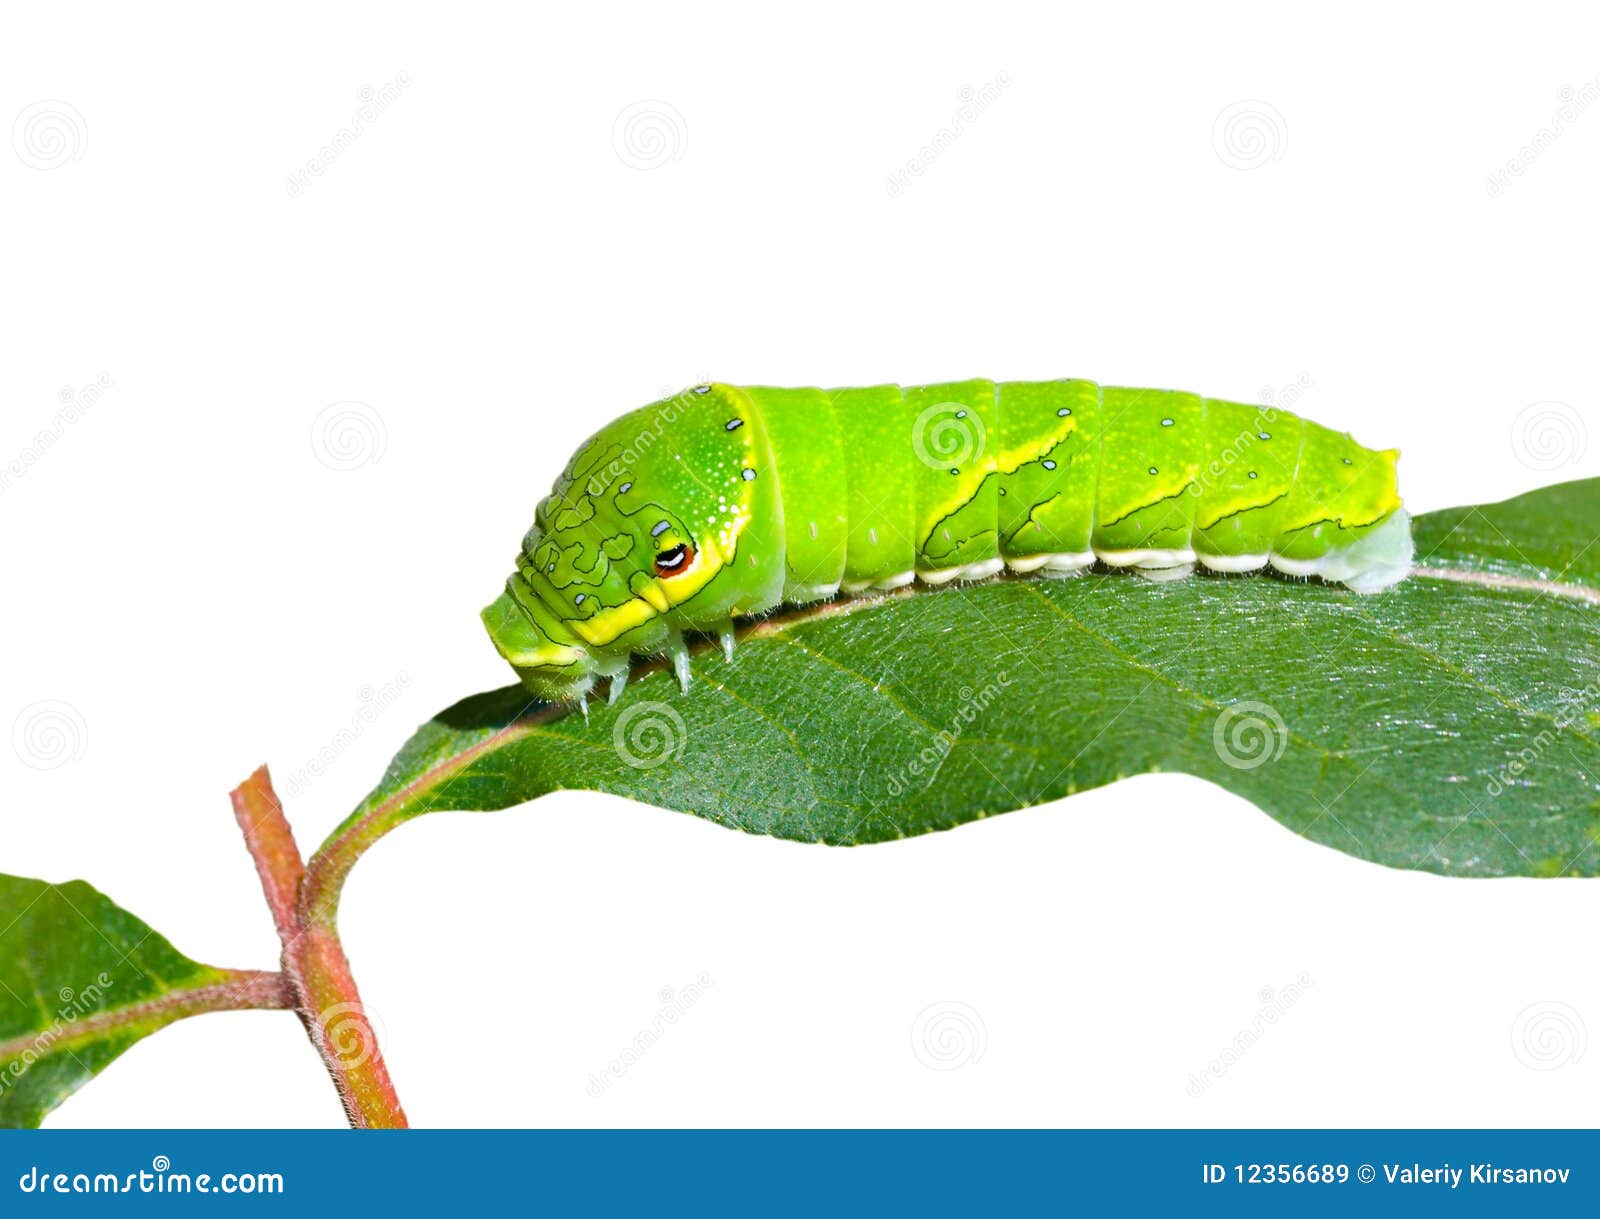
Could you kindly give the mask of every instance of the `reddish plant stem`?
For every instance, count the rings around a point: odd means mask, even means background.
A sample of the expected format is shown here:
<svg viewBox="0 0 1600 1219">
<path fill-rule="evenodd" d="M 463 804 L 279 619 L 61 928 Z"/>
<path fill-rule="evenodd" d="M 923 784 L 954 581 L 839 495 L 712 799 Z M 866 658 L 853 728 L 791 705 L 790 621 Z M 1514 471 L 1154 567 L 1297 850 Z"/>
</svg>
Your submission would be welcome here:
<svg viewBox="0 0 1600 1219">
<path fill-rule="evenodd" d="M 203 985 L 170 990 L 154 998 L 77 1019 L 63 1027 L 53 1027 L 49 1047 L 53 1051 L 70 1050 L 121 1034 L 134 1039 L 191 1016 L 218 1011 L 291 1008 L 292 1000 L 287 981 L 281 973 L 251 970 L 219 970 L 216 980 Z M 40 1048 L 41 1036 L 31 1031 L 0 1043 L 0 1064 Z"/>
<path fill-rule="evenodd" d="M 282 945 L 282 966 L 296 1011 L 328 1071 L 353 1128 L 403 1128 L 408 1125 L 337 934 L 332 925 L 315 925 L 307 918 L 302 899 L 305 867 L 266 767 L 261 767 L 231 793 L 234 810 L 257 868 Z"/>
<path fill-rule="evenodd" d="M 261 767 L 230 794 L 235 816 L 257 869 L 280 940 L 286 942 L 298 931 L 296 910 L 298 895 L 304 870 L 301 854 L 265 766 Z"/>
</svg>

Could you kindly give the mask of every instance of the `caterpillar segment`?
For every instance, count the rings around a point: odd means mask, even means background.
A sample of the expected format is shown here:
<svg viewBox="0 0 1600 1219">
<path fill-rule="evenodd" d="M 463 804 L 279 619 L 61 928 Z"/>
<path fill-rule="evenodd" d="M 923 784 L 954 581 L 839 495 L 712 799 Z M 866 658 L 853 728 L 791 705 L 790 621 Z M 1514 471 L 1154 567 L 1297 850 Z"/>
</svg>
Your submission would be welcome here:
<svg viewBox="0 0 1600 1219">
<path fill-rule="evenodd" d="M 1099 386 L 1086 380 L 997 383 L 982 379 L 912 387 L 889 385 L 830 390 L 706 385 L 624 415 L 581 446 L 537 510 L 503 594 L 482 612 L 492 640 L 532 693 L 546 700 L 580 702 L 601 678 L 619 696 L 633 655 L 668 654 L 685 689 L 690 681 L 685 632 L 717 632 L 731 658 L 734 622 L 770 611 L 872 590 L 985 579 L 1003 572 L 1070 578 L 1097 563 L 1160 581 L 1188 577 L 1197 565 L 1221 574 L 1275 569 L 1374 593 L 1403 579 L 1413 558 L 1409 520 L 1396 489 L 1396 451 L 1375 451 L 1289 412 L 1170 391 Z"/>
</svg>

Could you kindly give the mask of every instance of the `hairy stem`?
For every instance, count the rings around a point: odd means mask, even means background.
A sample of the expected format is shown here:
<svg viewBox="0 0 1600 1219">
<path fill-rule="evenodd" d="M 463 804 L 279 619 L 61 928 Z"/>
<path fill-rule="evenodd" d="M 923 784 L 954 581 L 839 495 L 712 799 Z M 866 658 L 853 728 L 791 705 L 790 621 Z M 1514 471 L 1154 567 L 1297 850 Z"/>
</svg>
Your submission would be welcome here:
<svg viewBox="0 0 1600 1219">
<path fill-rule="evenodd" d="M 279 972 L 248 970 L 220 970 L 213 982 L 169 991 L 155 998 L 77 1019 L 51 1038 L 50 1049 L 69 1051 L 113 1035 L 125 1035 L 134 1040 L 187 1017 L 217 1011 L 291 1008 L 293 1001 L 287 978 Z M 0 1064 L 39 1047 L 39 1035 L 31 1032 L 0 1043 Z"/>
<path fill-rule="evenodd" d="M 296 909 L 304 867 L 300 852 L 266 768 L 262 767 L 230 794 L 235 816 L 257 869 L 280 940 L 286 941 L 297 932 Z"/>
<path fill-rule="evenodd" d="M 266 768 L 262 766 L 232 792 L 233 807 L 256 866 L 283 947 L 282 964 L 294 1008 L 327 1069 L 353 1128 L 404 1128 L 408 1124 L 357 989 L 347 958 L 332 923 L 314 924 L 307 916 L 305 901 L 305 867 Z"/>
</svg>

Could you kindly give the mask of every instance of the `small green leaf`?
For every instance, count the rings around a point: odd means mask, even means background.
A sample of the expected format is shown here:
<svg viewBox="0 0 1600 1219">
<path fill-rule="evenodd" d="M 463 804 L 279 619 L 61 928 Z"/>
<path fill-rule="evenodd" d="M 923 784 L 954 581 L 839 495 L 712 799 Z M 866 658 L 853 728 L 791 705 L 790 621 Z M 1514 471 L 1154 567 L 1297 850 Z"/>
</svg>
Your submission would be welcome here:
<svg viewBox="0 0 1600 1219">
<path fill-rule="evenodd" d="M 139 1039 L 183 1017 L 210 1010 L 283 1005 L 276 974 L 221 970 L 198 964 L 177 952 L 167 940 L 83 881 L 59 884 L 0 874 L 0 1127 L 37 1127 L 47 1113 Z"/>
<path fill-rule="evenodd" d="M 1502 504 L 1434 513 L 1416 521 L 1419 573 L 1388 593 L 1363 598 L 1340 588 L 1268 578 L 1200 578 L 1158 585 L 1118 572 L 1063 580 L 1013 579 L 788 612 L 745 629 L 733 662 L 702 646 L 687 696 L 659 666 L 646 666 L 616 706 L 593 705 L 587 718 L 532 704 L 517 686 L 472 697 L 439 714 L 406 744 L 381 783 L 335 837 L 356 850 L 404 819 L 436 809 L 500 809 L 564 787 L 604 790 L 753 832 L 842 845 L 923 834 L 1150 771 L 1182 771 L 1208 779 L 1251 800 L 1293 831 L 1366 860 L 1460 876 L 1600 874 L 1600 596 L 1600 479 L 1545 489 Z"/>
</svg>

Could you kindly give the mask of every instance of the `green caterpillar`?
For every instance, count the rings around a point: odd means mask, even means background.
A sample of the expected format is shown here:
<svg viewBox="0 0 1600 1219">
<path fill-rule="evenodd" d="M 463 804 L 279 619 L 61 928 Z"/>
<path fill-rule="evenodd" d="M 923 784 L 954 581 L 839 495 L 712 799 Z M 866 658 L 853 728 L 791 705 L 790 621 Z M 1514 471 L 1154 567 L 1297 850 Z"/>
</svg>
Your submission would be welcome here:
<svg viewBox="0 0 1600 1219">
<path fill-rule="evenodd" d="M 823 390 L 700 386 L 617 419 L 582 446 L 539 507 L 504 593 L 482 612 L 492 640 L 532 693 L 550 701 L 582 700 L 601 676 L 620 694 L 632 655 L 669 652 L 685 689 L 690 676 L 683 632 L 719 630 L 731 656 L 733 621 L 775 608 L 910 583 L 985 579 L 1006 570 L 1063 578 L 1099 562 L 1164 580 L 1187 576 L 1197 563 L 1217 573 L 1277 569 L 1375 592 L 1405 577 L 1413 554 L 1409 520 L 1396 490 L 1396 451 L 1378 451 L 1284 411 L 1159 390 L 1101 387 L 1091 381 L 970 382 Z"/>
</svg>

